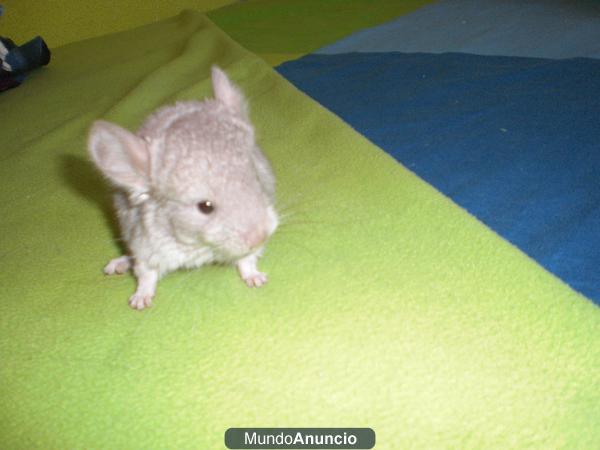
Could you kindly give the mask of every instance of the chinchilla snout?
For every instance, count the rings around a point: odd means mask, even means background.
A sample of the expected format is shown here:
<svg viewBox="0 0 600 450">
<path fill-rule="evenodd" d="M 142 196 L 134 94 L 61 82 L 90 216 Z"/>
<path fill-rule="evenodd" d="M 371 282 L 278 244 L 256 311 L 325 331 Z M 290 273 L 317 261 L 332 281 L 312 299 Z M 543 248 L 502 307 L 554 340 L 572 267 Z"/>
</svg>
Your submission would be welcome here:
<svg viewBox="0 0 600 450">
<path fill-rule="evenodd" d="M 257 229 L 253 229 L 243 235 L 244 241 L 248 247 L 252 249 L 256 249 L 260 247 L 266 240 L 268 236 L 266 230 Z"/>
<path fill-rule="evenodd" d="M 262 225 L 253 227 L 245 231 L 242 235 L 242 239 L 245 245 L 251 250 L 257 250 L 267 241 L 274 232 L 278 224 L 278 218 L 273 208 L 269 207 L 267 211 L 266 218 Z"/>
<path fill-rule="evenodd" d="M 231 253 L 237 253 L 244 254 L 251 253 L 259 249 L 264 245 L 275 231 L 278 225 L 278 217 L 273 207 L 269 206 L 264 212 L 264 214 L 260 221 L 254 223 L 241 230 L 234 240 L 238 242 L 232 242 Z"/>
</svg>

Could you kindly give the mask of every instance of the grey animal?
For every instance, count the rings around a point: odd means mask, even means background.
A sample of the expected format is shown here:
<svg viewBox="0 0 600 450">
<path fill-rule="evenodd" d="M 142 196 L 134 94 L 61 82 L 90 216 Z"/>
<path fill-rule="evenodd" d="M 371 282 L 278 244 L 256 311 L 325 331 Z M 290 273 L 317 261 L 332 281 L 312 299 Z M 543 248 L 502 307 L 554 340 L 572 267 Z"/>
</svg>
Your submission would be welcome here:
<svg viewBox="0 0 600 450">
<path fill-rule="evenodd" d="M 276 229 L 279 221 L 275 208 L 275 179 L 271 166 L 256 142 L 254 129 L 250 121 L 244 96 L 221 69 L 213 65 L 212 76 L 214 99 L 181 102 L 161 108 L 151 115 L 136 134 L 107 121 L 97 121 L 92 125 L 88 141 L 88 150 L 95 164 L 115 187 L 114 202 L 123 238 L 129 253 L 112 260 L 103 269 L 107 275 L 123 273 L 132 267 L 137 280 L 137 289 L 129 300 L 129 306 L 138 310 L 151 306 L 158 280 L 167 273 L 182 268 L 195 268 L 212 262 L 235 264 L 242 278 L 249 287 L 259 287 L 267 281 L 266 275 L 258 270 L 257 263 L 266 242 Z"/>
</svg>

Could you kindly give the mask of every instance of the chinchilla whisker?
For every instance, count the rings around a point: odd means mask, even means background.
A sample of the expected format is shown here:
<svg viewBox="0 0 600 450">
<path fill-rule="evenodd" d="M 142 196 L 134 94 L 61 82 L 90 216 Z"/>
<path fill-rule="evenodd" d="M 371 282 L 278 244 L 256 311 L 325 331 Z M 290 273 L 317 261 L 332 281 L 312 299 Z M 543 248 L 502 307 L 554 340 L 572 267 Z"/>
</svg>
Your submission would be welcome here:
<svg viewBox="0 0 600 450">
<path fill-rule="evenodd" d="M 298 236 L 302 236 L 309 237 L 314 236 L 314 232 L 309 230 L 301 229 L 295 228 L 297 229 L 291 229 L 287 228 L 289 229 L 284 229 L 279 232 L 280 237 L 281 236 L 291 236 L 289 237 Z"/>
<path fill-rule="evenodd" d="M 296 196 L 298 197 L 294 199 L 287 199 L 278 201 L 276 205 L 276 210 L 280 212 L 284 212 L 290 210 L 301 209 L 307 206 L 311 208 L 318 204 L 320 198 L 311 198 L 306 196 L 300 197 Z"/>
<path fill-rule="evenodd" d="M 279 226 L 283 225 L 289 222 L 289 220 L 294 218 L 297 215 L 293 213 L 287 213 L 279 216 Z"/>
<path fill-rule="evenodd" d="M 327 220 L 325 219 L 321 220 L 315 219 L 310 219 L 296 218 L 287 221 L 280 225 L 285 227 L 294 226 L 296 227 L 301 226 L 306 226 L 315 225 L 327 227 L 334 227 L 345 226 L 358 223 L 360 222 L 356 220 L 350 221 Z"/>
<path fill-rule="evenodd" d="M 291 227 L 295 228 L 309 225 L 320 225 L 319 221 L 305 219 L 301 219 L 296 217 L 294 217 L 280 223 L 277 230 L 286 229 Z"/>
<path fill-rule="evenodd" d="M 318 198 L 322 197 L 321 191 L 319 191 L 317 186 L 313 186 L 307 189 L 307 186 L 304 185 L 300 187 L 291 188 L 291 192 L 286 192 L 281 194 L 276 200 L 276 205 L 280 207 L 280 206 L 284 206 L 287 204 L 293 204 L 295 203 Z"/>
<path fill-rule="evenodd" d="M 304 251 L 314 258 L 317 259 L 317 257 L 316 253 L 311 250 L 310 248 L 305 245 L 301 244 L 298 242 L 291 240 L 285 240 L 285 245 L 290 245 L 294 247 L 298 248 Z"/>
<path fill-rule="evenodd" d="M 286 223 L 290 221 L 290 219 L 295 220 L 298 218 L 309 217 L 313 216 L 307 211 L 299 211 L 287 210 L 282 213 L 279 216 L 280 223 Z"/>
<path fill-rule="evenodd" d="M 321 211 L 337 211 L 341 212 L 349 210 L 352 207 L 346 207 L 336 202 L 330 201 L 324 201 L 321 199 L 313 201 L 308 201 L 301 203 L 294 204 L 278 210 L 279 215 L 282 216 L 292 215 L 297 216 L 301 215 L 304 216 L 313 216 L 317 214 Z"/>
</svg>

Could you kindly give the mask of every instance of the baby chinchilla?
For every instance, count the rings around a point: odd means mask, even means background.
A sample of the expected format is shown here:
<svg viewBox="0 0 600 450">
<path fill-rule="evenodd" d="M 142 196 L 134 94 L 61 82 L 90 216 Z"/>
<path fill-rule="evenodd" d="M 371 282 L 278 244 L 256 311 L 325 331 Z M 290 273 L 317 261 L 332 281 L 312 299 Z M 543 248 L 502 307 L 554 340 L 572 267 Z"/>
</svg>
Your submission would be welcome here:
<svg viewBox="0 0 600 450">
<path fill-rule="evenodd" d="M 267 240 L 278 226 L 278 216 L 274 207 L 275 178 L 269 163 L 256 142 L 243 94 L 217 66 L 212 67 L 212 81 L 215 98 L 202 101 L 188 101 L 161 108 L 148 118 L 136 135 L 106 121 L 95 121 L 89 134 L 88 148 L 94 162 L 116 188 L 114 200 L 123 238 L 130 254 L 111 260 L 103 270 L 107 274 L 123 273 L 133 266 L 138 288 L 129 300 L 129 306 L 139 310 L 151 305 L 158 280 L 165 274 L 180 268 L 194 268 L 211 262 L 234 263 L 247 286 L 260 286 L 267 281 L 266 275 L 257 269 L 257 261 Z"/>
</svg>

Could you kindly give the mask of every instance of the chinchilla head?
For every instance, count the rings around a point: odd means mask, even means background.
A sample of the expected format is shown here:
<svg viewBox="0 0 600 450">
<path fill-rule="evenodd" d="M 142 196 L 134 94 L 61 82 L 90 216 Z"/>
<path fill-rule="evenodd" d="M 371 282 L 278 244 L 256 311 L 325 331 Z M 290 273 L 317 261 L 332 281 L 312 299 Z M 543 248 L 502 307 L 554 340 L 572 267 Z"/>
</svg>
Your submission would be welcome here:
<svg viewBox="0 0 600 450">
<path fill-rule="evenodd" d="M 154 222 L 162 224 L 163 230 L 182 244 L 193 246 L 210 246 L 220 260 L 234 260 L 259 249 L 277 227 L 278 218 L 274 208 L 274 195 L 275 181 L 270 165 L 255 142 L 254 131 L 247 114 L 245 100 L 241 92 L 219 68 L 213 66 L 212 79 L 215 98 L 199 102 L 184 102 L 162 108 L 149 117 L 138 133 L 134 134 L 116 125 L 98 120 L 91 129 L 88 145 L 92 159 L 109 180 L 129 195 L 131 207 L 140 209 L 143 221 L 145 214 L 152 214 Z"/>
</svg>

